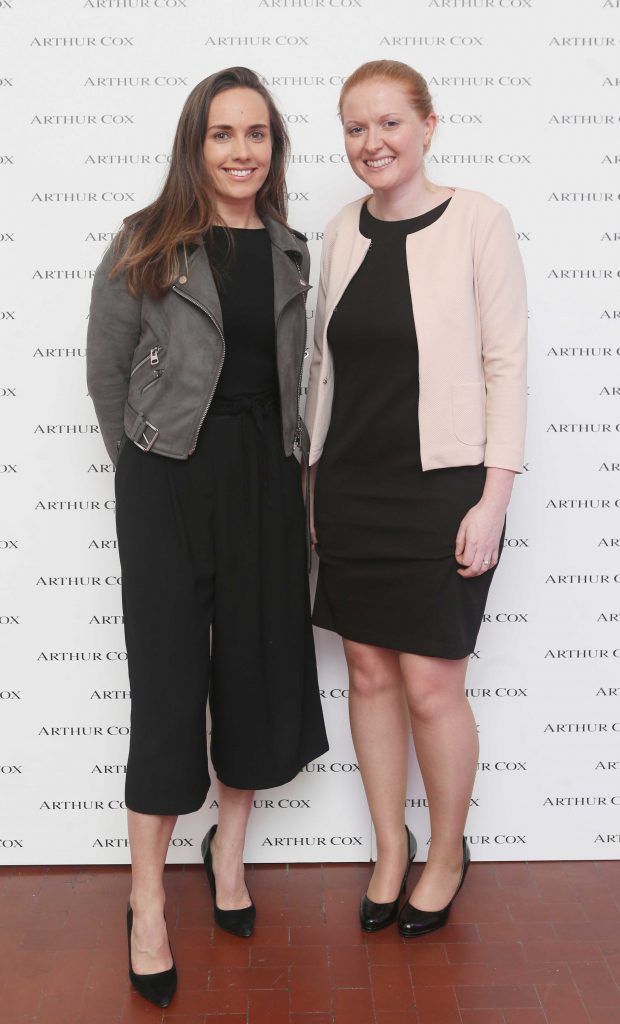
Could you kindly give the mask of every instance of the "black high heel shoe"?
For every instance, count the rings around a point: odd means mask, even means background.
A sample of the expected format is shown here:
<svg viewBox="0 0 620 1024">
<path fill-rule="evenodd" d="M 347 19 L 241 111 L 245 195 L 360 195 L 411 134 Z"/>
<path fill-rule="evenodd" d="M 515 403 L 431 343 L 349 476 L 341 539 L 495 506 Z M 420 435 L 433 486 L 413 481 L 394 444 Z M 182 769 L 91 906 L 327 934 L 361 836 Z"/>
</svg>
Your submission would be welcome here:
<svg viewBox="0 0 620 1024">
<path fill-rule="evenodd" d="M 400 896 L 405 892 L 409 872 L 417 851 L 417 842 L 414 836 L 407 826 L 405 826 L 408 840 L 408 855 L 407 864 L 399 894 L 394 901 L 387 903 L 377 903 L 369 899 L 366 893 L 361 899 L 359 911 L 360 922 L 362 929 L 368 932 L 375 932 L 388 926 L 396 920 L 398 913 L 398 905 Z"/>
<path fill-rule="evenodd" d="M 470 850 L 465 836 L 463 836 L 463 863 L 460 881 L 452 899 L 445 907 L 437 911 L 424 911 L 417 908 L 408 902 L 402 906 L 398 919 L 398 926 L 400 934 L 405 937 L 423 935 L 443 927 L 447 921 L 452 903 L 463 885 L 470 861 Z"/>
<path fill-rule="evenodd" d="M 129 978 L 134 988 L 139 994 L 152 1003 L 163 1008 L 168 1007 L 177 988 L 177 972 L 173 955 L 173 966 L 166 971 L 149 974 L 136 974 L 132 968 L 131 955 L 131 937 L 133 922 L 133 910 L 128 902 L 127 912 L 128 955 L 129 959 Z"/>
<path fill-rule="evenodd" d="M 249 907 L 240 909 L 222 910 L 217 906 L 216 897 L 216 886 L 212 863 L 211 844 L 218 825 L 214 825 L 204 837 L 201 844 L 201 851 L 212 895 L 215 921 L 218 926 L 231 933 L 240 937 L 249 937 L 252 933 L 257 911 L 252 901 Z"/>
</svg>

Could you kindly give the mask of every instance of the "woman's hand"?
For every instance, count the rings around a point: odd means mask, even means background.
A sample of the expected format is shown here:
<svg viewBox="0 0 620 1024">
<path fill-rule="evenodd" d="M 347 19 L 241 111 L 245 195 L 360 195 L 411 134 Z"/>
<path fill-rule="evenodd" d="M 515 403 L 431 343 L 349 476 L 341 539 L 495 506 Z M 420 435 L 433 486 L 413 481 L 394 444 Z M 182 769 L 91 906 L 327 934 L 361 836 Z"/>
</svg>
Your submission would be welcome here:
<svg viewBox="0 0 620 1024">
<path fill-rule="evenodd" d="M 457 535 L 455 549 L 455 558 L 463 568 L 456 570 L 464 578 L 471 578 L 480 575 L 497 564 L 499 556 L 499 545 L 507 508 L 514 479 L 513 471 L 490 467 L 487 471 L 484 491 L 480 501 L 467 512 L 460 525 Z"/>
<path fill-rule="evenodd" d="M 455 558 L 464 568 L 456 570 L 462 577 L 469 578 L 480 575 L 497 564 L 499 552 L 499 543 L 504 521 L 504 512 L 492 509 L 481 502 L 470 509 L 461 522 L 456 540 Z"/>
</svg>

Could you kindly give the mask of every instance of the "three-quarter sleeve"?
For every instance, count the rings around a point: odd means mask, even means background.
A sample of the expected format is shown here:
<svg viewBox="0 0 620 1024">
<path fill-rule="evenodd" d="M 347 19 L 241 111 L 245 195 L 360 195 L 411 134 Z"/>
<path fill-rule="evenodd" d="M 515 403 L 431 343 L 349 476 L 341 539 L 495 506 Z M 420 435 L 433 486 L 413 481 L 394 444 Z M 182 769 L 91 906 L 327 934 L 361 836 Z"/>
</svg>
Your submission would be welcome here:
<svg viewBox="0 0 620 1024">
<path fill-rule="evenodd" d="M 486 395 L 486 429 L 485 466 L 523 472 L 527 394 L 526 376 L 528 315 L 525 273 L 514 227 L 508 209 L 498 204 L 477 230 L 474 255 L 476 291 L 480 318 L 482 357 Z"/>
</svg>

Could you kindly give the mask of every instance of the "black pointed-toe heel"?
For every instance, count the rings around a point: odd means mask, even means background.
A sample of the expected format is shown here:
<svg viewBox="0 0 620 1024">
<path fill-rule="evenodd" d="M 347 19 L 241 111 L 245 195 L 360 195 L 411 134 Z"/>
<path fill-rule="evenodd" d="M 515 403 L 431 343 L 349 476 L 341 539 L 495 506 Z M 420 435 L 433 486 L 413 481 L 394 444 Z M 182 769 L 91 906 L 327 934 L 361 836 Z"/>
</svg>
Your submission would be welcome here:
<svg viewBox="0 0 620 1024">
<path fill-rule="evenodd" d="M 393 923 L 398 915 L 398 906 L 400 897 L 405 891 L 409 872 L 417 851 L 417 842 L 414 836 L 407 826 L 405 826 L 408 840 L 408 855 L 407 864 L 399 894 L 394 901 L 387 903 L 377 903 L 369 899 L 366 893 L 361 899 L 359 911 L 360 923 L 363 930 L 369 932 L 379 931 Z"/>
<path fill-rule="evenodd" d="M 422 935 L 436 930 L 444 926 L 448 919 L 450 909 L 453 902 L 463 885 L 470 861 L 470 850 L 465 836 L 463 836 L 463 865 L 460 880 L 453 897 L 445 907 L 437 911 L 424 911 L 417 908 L 408 902 L 404 904 L 398 917 L 398 927 L 400 934 L 405 937 Z"/>
<path fill-rule="evenodd" d="M 201 851 L 212 895 L 215 921 L 218 926 L 234 935 L 241 937 L 249 937 L 252 933 L 257 911 L 252 901 L 249 907 L 240 909 L 222 910 L 217 906 L 216 897 L 216 887 L 212 861 L 211 844 L 218 825 L 214 825 L 204 837 L 201 844 Z"/>
<path fill-rule="evenodd" d="M 129 977 L 132 985 L 137 992 L 151 1003 L 163 1008 L 169 1005 L 175 993 L 177 986 L 177 972 L 173 955 L 173 966 L 166 971 L 149 974 L 136 974 L 132 968 L 131 955 L 131 936 L 133 924 L 133 911 L 128 903 L 127 912 L 128 954 L 129 960 Z"/>
</svg>

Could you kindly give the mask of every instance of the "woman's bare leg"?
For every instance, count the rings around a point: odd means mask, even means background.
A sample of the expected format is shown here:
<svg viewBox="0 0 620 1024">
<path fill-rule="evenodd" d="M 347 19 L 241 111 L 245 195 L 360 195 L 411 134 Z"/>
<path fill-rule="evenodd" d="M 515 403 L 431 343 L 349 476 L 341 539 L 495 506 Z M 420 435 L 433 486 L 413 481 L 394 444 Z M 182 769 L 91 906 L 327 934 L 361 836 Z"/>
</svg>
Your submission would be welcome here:
<svg viewBox="0 0 620 1024">
<path fill-rule="evenodd" d="M 450 660 L 400 653 L 400 664 L 408 700 L 415 748 L 429 805 L 432 840 L 426 865 L 410 897 L 410 903 L 422 910 L 437 910 L 446 905 L 453 896 L 459 880 L 462 866 L 462 840 L 475 778 L 479 748 L 476 724 L 464 687 L 468 659 Z"/>
<path fill-rule="evenodd" d="M 245 883 L 243 855 L 247 823 L 252 805 L 254 790 L 234 789 L 219 782 L 219 807 L 217 832 L 211 845 L 214 875 L 216 880 L 217 905 L 220 910 L 242 909 L 251 905 L 251 900 Z"/>
<path fill-rule="evenodd" d="M 165 894 L 163 882 L 163 872 L 170 840 L 177 820 L 176 816 L 163 816 L 140 813 L 128 810 L 128 827 L 132 866 L 132 885 L 130 901 L 133 912 L 133 924 L 131 942 L 131 960 L 134 971 L 138 974 L 150 974 L 167 970 L 172 967 L 172 957 L 169 946 L 164 915 Z"/>
<path fill-rule="evenodd" d="M 377 838 L 377 862 L 368 890 L 368 897 L 376 903 L 392 902 L 398 896 L 407 857 L 407 841 L 404 826 L 404 810 L 407 774 L 409 735 L 409 722 L 398 653 L 387 649 L 358 643 L 344 639 L 343 643 L 349 671 L 349 714 L 354 746 Z"/>
</svg>

